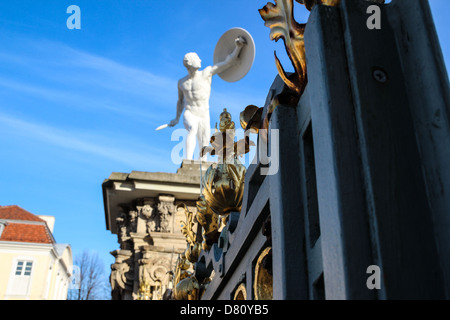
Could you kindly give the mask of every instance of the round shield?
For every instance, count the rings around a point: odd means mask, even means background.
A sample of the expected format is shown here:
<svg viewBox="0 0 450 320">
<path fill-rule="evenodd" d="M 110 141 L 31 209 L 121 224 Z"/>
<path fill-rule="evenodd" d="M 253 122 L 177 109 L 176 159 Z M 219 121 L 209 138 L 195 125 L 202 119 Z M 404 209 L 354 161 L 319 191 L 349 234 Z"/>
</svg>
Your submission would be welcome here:
<svg viewBox="0 0 450 320">
<path fill-rule="evenodd" d="M 233 52 L 235 48 L 235 40 L 239 37 L 245 38 L 246 44 L 242 49 L 238 58 L 241 62 L 218 74 L 222 79 L 228 82 L 235 82 L 243 78 L 248 73 L 252 66 L 255 56 L 255 46 L 254 41 L 249 32 L 241 28 L 232 28 L 223 34 L 219 40 L 214 51 L 213 62 L 216 64 L 225 60 L 227 56 Z"/>
</svg>

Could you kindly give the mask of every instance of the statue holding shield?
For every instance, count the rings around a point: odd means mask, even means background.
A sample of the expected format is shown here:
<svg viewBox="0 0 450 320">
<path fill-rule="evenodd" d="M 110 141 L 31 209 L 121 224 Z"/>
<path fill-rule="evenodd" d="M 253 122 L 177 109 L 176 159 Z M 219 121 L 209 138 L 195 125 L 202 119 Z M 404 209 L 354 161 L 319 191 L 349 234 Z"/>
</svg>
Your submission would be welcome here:
<svg viewBox="0 0 450 320">
<path fill-rule="evenodd" d="M 253 62 L 254 56 L 254 47 L 253 40 L 248 32 L 240 28 L 234 28 L 225 33 L 218 42 L 214 55 L 214 65 L 201 70 L 201 61 L 197 54 L 193 52 L 186 54 L 184 58 L 183 63 L 189 73 L 178 82 L 178 98 L 176 112 L 176 117 L 169 123 L 158 128 L 157 130 L 177 125 L 184 110 L 183 123 L 185 128 L 188 132 L 186 140 L 186 159 L 191 160 L 193 159 L 195 147 L 197 142 L 200 150 L 209 144 L 210 136 L 210 124 L 209 101 L 211 90 L 212 77 L 217 74 L 223 79 L 230 82 L 236 81 L 243 77 L 249 70 Z M 206 160 L 206 154 L 201 160 Z"/>
</svg>

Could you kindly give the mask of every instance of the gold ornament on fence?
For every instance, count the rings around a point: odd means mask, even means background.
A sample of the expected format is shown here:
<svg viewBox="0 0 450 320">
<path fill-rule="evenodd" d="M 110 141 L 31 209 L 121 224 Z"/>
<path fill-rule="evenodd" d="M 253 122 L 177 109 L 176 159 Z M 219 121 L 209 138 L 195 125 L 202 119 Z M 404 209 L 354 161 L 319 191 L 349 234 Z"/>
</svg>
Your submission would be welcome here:
<svg viewBox="0 0 450 320">
<path fill-rule="evenodd" d="M 200 254 L 201 248 L 201 244 L 196 241 L 196 234 L 193 229 L 195 224 L 194 221 L 194 213 L 189 210 L 185 204 L 181 204 L 177 206 L 177 209 L 183 206 L 186 218 L 186 221 L 181 223 L 181 230 L 182 234 L 186 237 L 187 245 L 185 252 L 185 256 L 191 263 L 195 263 L 198 259 Z"/>
<path fill-rule="evenodd" d="M 201 195 L 199 200 L 197 202 L 197 219 L 198 223 L 202 226 L 203 230 L 202 236 L 203 240 L 202 246 L 203 250 L 209 250 L 212 244 L 217 242 L 220 234 L 218 230 L 220 225 L 219 215 L 212 210 L 207 203 L 204 195 Z"/>
<path fill-rule="evenodd" d="M 235 142 L 235 124 L 232 120 L 231 114 L 225 108 L 220 116 L 219 131 L 216 123 L 216 131 L 211 138 L 210 145 L 202 149 L 201 156 L 208 153 L 218 156 L 218 164 L 213 165 L 208 168 L 203 178 L 203 185 L 202 194 L 197 202 L 197 220 L 203 227 L 203 249 L 208 250 L 213 243 L 217 242 L 219 235 L 220 222 L 219 217 L 222 216 L 225 220 L 231 211 L 240 211 L 244 192 L 244 181 L 246 170 L 245 166 L 240 163 L 238 157 L 249 152 L 250 146 L 254 146 L 254 143 L 250 141 L 247 134 L 245 138 Z"/>
<path fill-rule="evenodd" d="M 296 106 L 307 85 L 308 78 L 307 74 L 306 57 L 304 35 L 306 24 L 298 23 L 294 18 L 294 5 L 293 0 L 275 0 L 275 4 L 270 2 L 258 11 L 265 22 L 265 26 L 270 27 L 270 39 L 276 41 L 283 39 L 286 51 L 291 62 L 294 68 L 294 73 L 288 75 L 282 65 L 275 51 L 274 53 L 276 66 L 279 74 L 282 79 L 291 92 L 283 92 L 272 99 L 263 118 L 263 109 L 253 105 L 248 105 L 240 115 L 240 122 L 242 127 L 246 130 L 250 130 L 254 133 L 260 133 L 260 129 L 264 129 L 261 137 L 263 141 L 267 142 L 267 130 L 269 126 L 270 117 L 278 105 L 282 104 L 287 105 Z M 304 5 L 310 12 L 315 5 L 339 6 L 341 0 L 295 0 L 299 3 Z"/>
<path fill-rule="evenodd" d="M 192 272 L 188 271 L 190 269 L 191 265 L 184 253 L 179 256 L 177 260 L 174 274 L 173 287 L 173 299 L 178 300 L 198 300 L 199 296 L 200 285 L 195 277 Z"/>
<path fill-rule="evenodd" d="M 247 294 L 246 287 L 244 283 L 241 283 L 236 290 L 234 296 L 233 300 L 247 300 Z"/>
<path fill-rule="evenodd" d="M 190 270 L 195 271 L 195 264 L 198 260 L 201 252 L 201 244 L 197 240 L 197 235 L 194 229 L 195 224 L 194 219 L 194 213 L 190 211 L 185 204 L 179 204 L 176 209 L 183 207 L 187 221 L 182 221 L 181 226 L 181 232 L 186 237 L 187 247 L 185 251 L 178 257 L 173 274 L 173 289 L 172 298 L 176 300 L 199 300 L 210 281 L 210 278 L 205 279 L 200 283 L 195 276 L 195 272 L 191 272 Z"/>
<path fill-rule="evenodd" d="M 139 287 L 138 296 L 137 300 L 151 300 L 152 296 L 151 292 L 150 285 L 149 281 L 145 278 L 142 278 L 144 279 L 141 279 Z"/>
<path fill-rule="evenodd" d="M 254 275 L 254 281 L 253 285 L 255 300 L 272 300 L 273 296 L 273 286 L 272 263 L 272 247 L 268 247 L 264 249 L 258 258 L 255 268 Z"/>
<path fill-rule="evenodd" d="M 293 0 L 275 0 L 275 4 L 269 3 L 258 11 L 265 22 L 265 26 L 270 27 L 270 39 L 276 41 L 283 39 L 287 53 L 294 67 L 295 73 L 290 76 L 287 75 L 275 52 L 275 56 L 276 66 L 281 77 L 288 87 L 299 95 L 303 93 L 307 83 L 306 56 L 305 52 L 304 35 L 306 24 L 297 22 L 294 18 L 294 5 Z M 314 5 L 321 4 L 331 6 L 338 6 L 341 0 L 295 0 L 299 3 L 304 5 L 308 10 L 312 9 Z"/>
</svg>

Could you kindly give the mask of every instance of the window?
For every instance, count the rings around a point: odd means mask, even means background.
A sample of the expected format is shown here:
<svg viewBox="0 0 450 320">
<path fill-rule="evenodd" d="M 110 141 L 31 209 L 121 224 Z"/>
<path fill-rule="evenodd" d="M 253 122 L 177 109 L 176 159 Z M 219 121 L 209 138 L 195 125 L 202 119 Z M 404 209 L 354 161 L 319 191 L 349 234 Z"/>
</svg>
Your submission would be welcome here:
<svg viewBox="0 0 450 320">
<path fill-rule="evenodd" d="M 31 274 L 32 266 L 33 262 L 29 261 L 18 261 L 15 273 L 16 276 L 30 276 Z"/>
<path fill-rule="evenodd" d="M 7 295 L 10 296 L 25 298 L 29 295 L 31 287 L 32 280 L 33 274 L 33 268 L 35 267 L 36 263 L 32 257 L 17 257 L 17 260 L 14 261 L 11 272 L 11 277 L 9 281 L 8 286 Z"/>
</svg>

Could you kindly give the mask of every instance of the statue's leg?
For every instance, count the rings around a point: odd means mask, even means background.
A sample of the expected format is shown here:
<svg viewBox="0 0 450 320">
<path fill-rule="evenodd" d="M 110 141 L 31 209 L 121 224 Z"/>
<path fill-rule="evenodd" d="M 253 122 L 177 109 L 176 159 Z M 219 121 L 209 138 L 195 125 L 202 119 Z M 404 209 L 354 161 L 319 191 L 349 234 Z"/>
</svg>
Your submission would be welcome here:
<svg viewBox="0 0 450 320">
<path fill-rule="evenodd" d="M 196 144 L 196 131 L 198 130 L 191 130 L 190 132 L 189 130 L 186 140 L 186 159 L 191 160 L 193 160 L 194 152 Z"/>
<path fill-rule="evenodd" d="M 196 139 L 198 131 L 198 121 L 195 116 L 186 110 L 184 114 L 184 125 L 185 127 L 188 132 L 188 134 L 186 138 L 186 159 L 191 160 L 193 160 L 193 157 L 196 143 Z"/>
<path fill-rule="evenodd" d="M 198 144 L 203 147 L 208 146 L 211 138 L 210 131 L 210 125 L 209 114 L 202 119 L 201 123 L 201 127 L 198 131 L 197 136 Z M 200 159 L 203 161 L 207 161 L 207 155 L 205 155 Z"/>
</svg>

